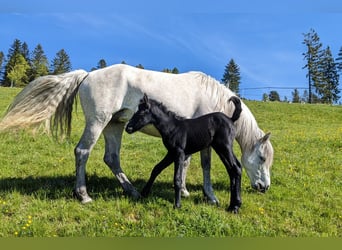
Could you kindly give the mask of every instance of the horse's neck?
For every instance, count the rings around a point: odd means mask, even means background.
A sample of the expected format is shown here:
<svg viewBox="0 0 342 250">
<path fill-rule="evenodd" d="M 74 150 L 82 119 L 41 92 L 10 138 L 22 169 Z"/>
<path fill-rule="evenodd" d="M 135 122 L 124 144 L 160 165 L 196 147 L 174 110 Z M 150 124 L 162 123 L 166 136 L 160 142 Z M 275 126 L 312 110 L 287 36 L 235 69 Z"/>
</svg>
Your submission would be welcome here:
<svg viewBox="0 0 342 250">
<path fill-rule="evenodd" d="M 257 123 L 253 115 L 247 106 L 242 102 L 242 111 L 239 119 L 235 122 L 236 128 L 236 139 L 240 146 L 242 153 L 251 151 L 256 143 L 263 135 L 263 131 L 259 128 Z M 235 95 L 231 90 L 227 88 L 220 84 L 216 83 L 212 80 L 212 82 L 207 83 L 210 84 L 212 89 L 212 93 L 217 93 L 211 96 L 218 101 L 216 105 L 217 111 L 223 112 L 230 117 L 231 117 L 235 108 L 234 104 L 228 101 L 231 96 Z"/>
<path fill-rule="evenodd" d="M 263 135 L 264 134 L 260 128 L 259 128 L 257 123 L 254 117 L 246 105 L 243 105 L 243 111 L 240 116 L 240 117 L 236 123 L 236 139 L 240 146 L 242 153 L 246 152 L 251 151 L 253 147 L 256 143 Z"/>
</svg>

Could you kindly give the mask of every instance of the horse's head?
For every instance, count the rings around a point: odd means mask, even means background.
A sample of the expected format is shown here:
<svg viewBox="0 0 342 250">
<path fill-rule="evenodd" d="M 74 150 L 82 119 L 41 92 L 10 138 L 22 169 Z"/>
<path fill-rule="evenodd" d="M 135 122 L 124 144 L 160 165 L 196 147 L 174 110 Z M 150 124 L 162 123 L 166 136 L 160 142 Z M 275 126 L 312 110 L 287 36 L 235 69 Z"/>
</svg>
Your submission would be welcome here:
<svg viewBox="0 0 342 250">
<path fill-rule="evenodd" d="M 251 182 L 251 186 L 255 189 L 259 191 L 264 192 L 269 189 L 270 185 L 270 171 L 273 160 L 273 148 L 269 140 L 270 136 L 270 132 L 257 141 L 251 149 L 243 152 L 242 158 L 242 162 L 246 170 L 248 176 Z"/>
<path fill-rule="evenodd" d="M 141 129 L 148 124 L 152 123 L 152 114 L 150 109 L 151 105 L 148 98 L 146 94 L 144 94 L 144 96 L 141 100 L 137 110 L 133 115 L 126 126 L 126 132 L 130 134 L 135 132 Z"/>
</svg>

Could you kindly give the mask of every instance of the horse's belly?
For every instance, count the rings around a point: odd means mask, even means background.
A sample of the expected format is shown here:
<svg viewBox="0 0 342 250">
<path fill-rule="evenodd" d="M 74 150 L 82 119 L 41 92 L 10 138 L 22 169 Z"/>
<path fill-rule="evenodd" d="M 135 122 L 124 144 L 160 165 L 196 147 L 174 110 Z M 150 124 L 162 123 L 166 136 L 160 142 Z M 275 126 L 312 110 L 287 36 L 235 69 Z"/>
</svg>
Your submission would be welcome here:
<svg viewBox="0 0 342 250">
<path fill-rule="evenodd" d="M 141 129 L 139 131 L 146 134 L 157 137 L 161 137 L 161 136 L 158 130 L 152 125 L 149 124 L 147 125 Z"/>
</svg>

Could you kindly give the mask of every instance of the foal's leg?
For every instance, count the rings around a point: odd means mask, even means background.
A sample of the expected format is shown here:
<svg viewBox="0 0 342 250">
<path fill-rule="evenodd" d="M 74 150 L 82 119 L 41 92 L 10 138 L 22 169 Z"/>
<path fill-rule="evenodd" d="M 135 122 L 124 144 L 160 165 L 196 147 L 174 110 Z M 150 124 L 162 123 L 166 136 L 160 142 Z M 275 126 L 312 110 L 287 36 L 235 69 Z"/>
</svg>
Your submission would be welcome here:
<svg viewBox="0 0 342 250">
<path fill-rule="evenodd" d="M 211 147 L 205 149 L 200 152 L 201 158 L 201 162 L 203 174 L 203 192 L 209 203 L 212 204 L 218 205 L 219 203 L 218 199 L 215 197 L 214 192 L 212 186 L 210 173 L 211 167 Z"/>
<path fill-rule="evenodd" d="M 238 213 L 239 207 L 240 209 L 242 203 L 241 198 L 241 174 L 242 168 L 240 163 L 233 153 L 232 146 L 231 146 L 224 145 L 220 147 L 215 149 L 215 150 L 224 164 L 229 175 L 230 179 L 230 192 L 231 190 L 230 204 L 227 210 L 232 212 L 234 213 Z"/>
<path fill-rule="evenodd" d="M 76 181 L 75 194 L 80 201 L 84 204 L 93 201 L 87 193 L 85 176 L 86 174 L 86 164 L 90 153 L 93 147 L 96 143 L 101 133 L 104 126 L 101 122 L 91 121 L 93 122 L 87 122 L 85 129 L 81 138 L 74 151 L 75 155 L 76 175 Z"/>
<path fill-rule="evenodd" d="M 185 158 L 184 150 L 178 149 L 176 155 L 174 170 L 174 183 L 175 197 L 175 201 L 174 208 L 180 208 L 181 206 L 181 197 L 182 179 L 183 169 L 183 165 Z"/>
<path fill-rule="evenodd" d="M 105 150 L 104 161 L 108 166 L 119 181 L 125 193 L 129 195 L 134 198 L 139 198 L 140 196 L 139 192 L 134 187 L 126 176 L 121 168 L 120 163 L 120 152 L 122 136 L 123 131 L 124 127 L 124 123 L 114 122 L 110 122 L 103 131 L 105 142 Z"/>
<path fill-rule="evenodd" d="M 144 187 L 141 193 L 141 194 L 143 197 L 147 197 L 149 194 L 151 190 L 153 184 L 158 175 L 167 167 L 174 161 L 174 157 L 168 152 L 166 156 L 154 167 L 151 173 L 150 177 L 148 181 Z"/>
</svg>

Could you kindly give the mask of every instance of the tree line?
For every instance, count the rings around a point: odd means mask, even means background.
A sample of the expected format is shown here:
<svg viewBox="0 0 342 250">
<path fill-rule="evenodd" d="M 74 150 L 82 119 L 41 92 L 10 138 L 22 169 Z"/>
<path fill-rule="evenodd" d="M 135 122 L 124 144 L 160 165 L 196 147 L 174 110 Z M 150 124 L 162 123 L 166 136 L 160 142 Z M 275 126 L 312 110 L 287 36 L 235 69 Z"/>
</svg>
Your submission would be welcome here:
<svg viewBox="0 0 342 250">
<path fill-rule="evenodd" d="M 15 39 L 9 49 L 6 58 L 2 51 L 0 51 L 0 86 L 11 87 L 22 87 L 26 85 L 31 81 L 40 76 L 51 74 L 59 74 L 69 72 L 72 67 L 69 56 L 64 49 L 59 50 L 51 62 L 49 62 L 41 44 L 37 45 L 31 53 L 26 42 L 22 42 L 18 39 Z"/>
<path fill-rule="evenodd" d="M 263 93 L 262 100 L 267 101 L 285 101 L 315 103 L 336 103 L 340 97 L 339 80 L 342 69 L 342 45 L 335 60 L 329 45 L 324 49 L 319 37 L 315 30 L 311 29 L 308 33 L 303 34 L 304 38 L 302 44 L 306 46 L 306 51 L 302 53 L 305 64 L 302 69 L 307 69 L 308 88 L 300 95 L 299 90 L 295 88 L 292 94 L 292 100 L 288 100 L 286 96 L 284 100 L 280 100 L 280 96 L 276 90 L 272 90 L 268 93 Z M 69 72 L 72 68 L 70 58 L 64 49 L 59 50 L 50 64 L 41 44 L 37 45 L 32 52 L 29 51 L 28 46 L 25 42 L 21 42 L 19 39 L 15 39 L 8 52 L 6 58 L 0 50 L 0 86 L 14 87 L 21 87 L 38 77 L 50 74 L 59 74 Z M 241 80 L 240 69 L 234 59 L 230 59 L 228 63 L 225 67 L 221 83 L 239 95 L 240 93 L 240 86 Z M 107 62 L 101 58 L 96 67 L 93 67 L 91 70 L 107 67 Z M 179 70 L 175 66 L 173 69 L 165 68 L 160 71 L 169 73 L 178 74 Z M 137 68 L 144 68 L 143 64 L 137 64 Z M 121 64 L 127 64 L 123 60 Z"/>
<path fill-rule="evenodd" d="M 31 53 L 26 42 L 22 42 L 18 39 L 15 39 L 9 49 L 6 58 L 2 51 L 0 51 L 0 86 L 7 87 L 23 87 L 38 77 L 51 74 L 54 75 L 65 73 L 72 70 L 72 66 L 69 55 L 67 53 L 64 49 L 60 49 L 50 63 L 41 44 L 37 45 Z M 91 68 L 91 71 L 97 69 L 106 67 L 107 63 L 104 59 L 100 59 L 96 67 Z M 178 74 L 179 70 L 175 67 L 173 69 L 165 68 L 161 71 L 164 72 Z M 142 64 L 137 64 L 136 68 L 144 68 Z M 122 60 L 121 64 L 126 64 L 126 62 Z"/>
<path fill-rule="evenodd" d="M 302 53 L 305 63 L 302 69 L 307 69 L 308 88 L 303 93 L 301 97 L 298 89 L 294 89 L 292 93 L 292 100 L 288 100 L 286 96 L 284 101 L 315 103 L 326 103 L 330 104 L 335 103 L 339 100 L 340 96 L 339 95 L 340 91 L 339 86 L 340 73 L 342 72 L 342 45 L 335 59 L 329 46 L 324 48 L 317 33 L 313 28 L 307 33 L 303 33 L 304 39 L 302 43 L 306 46 L 306 51 Z M 240 90 L 239 86 L 241 79 L 238 66 L 232 58 L 227 65 L 222 80 L 223 84 L 224 84 L 238 94 Z M 268 93 L 264 93 L 261 100 L 268 101 L 281 101 L 279 94 L 276 90 L 272 90 Z"/>
</svg>

